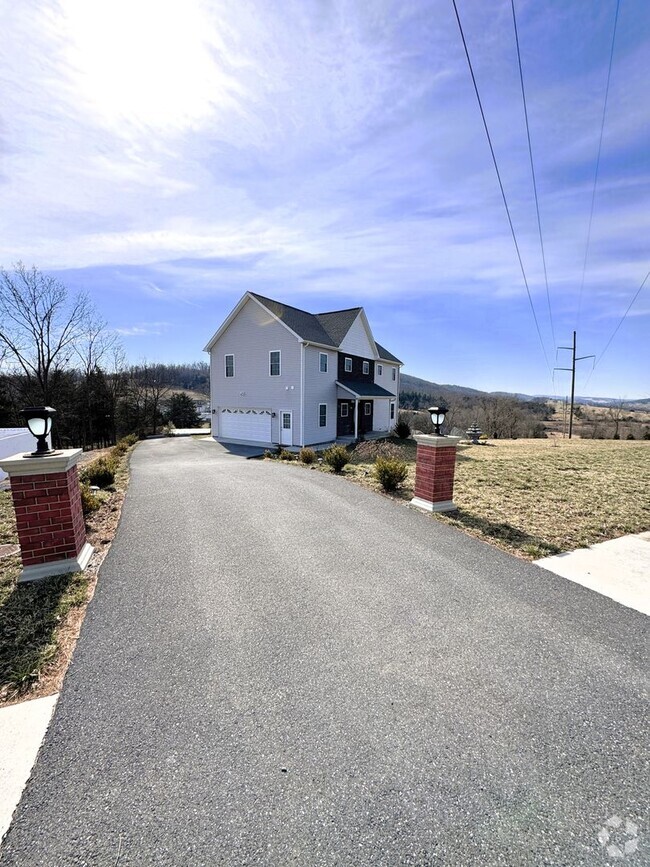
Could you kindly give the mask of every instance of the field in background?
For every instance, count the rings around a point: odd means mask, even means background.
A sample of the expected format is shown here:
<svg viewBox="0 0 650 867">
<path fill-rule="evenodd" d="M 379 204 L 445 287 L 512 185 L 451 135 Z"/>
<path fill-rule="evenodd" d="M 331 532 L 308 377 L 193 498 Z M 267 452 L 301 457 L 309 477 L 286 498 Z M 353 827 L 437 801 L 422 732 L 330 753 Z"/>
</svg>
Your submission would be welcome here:
<svg viewBox="0 0 650 867">
<path fill-rule="evenodd" d="M 650 442 L 552 439 L 532 440 L 501 440 L 478 446 L 461 446 L 458 455 L 454 499 L 460 510 L 454 515 L 436 517 L 521 556 L 533 559 L 589 545 L 630 533 L 650 530 Z M 398 496 L 404 499 L 412 498 L 415 472 L 415 442 L 407 441 L 401 448 L 405 459 L 410 463 L 408 478 Z M 380 486 L 372 480 L 370 464 L 352 464 L 345 473 L 378 490 Z"/>
</svg>

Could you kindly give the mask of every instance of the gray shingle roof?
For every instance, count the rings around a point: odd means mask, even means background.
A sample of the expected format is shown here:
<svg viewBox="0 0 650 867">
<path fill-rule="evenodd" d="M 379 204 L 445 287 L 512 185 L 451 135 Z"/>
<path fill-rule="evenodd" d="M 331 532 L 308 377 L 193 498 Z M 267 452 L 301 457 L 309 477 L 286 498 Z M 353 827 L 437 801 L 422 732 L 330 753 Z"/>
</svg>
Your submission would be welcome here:
<svg viewBox="0 0 650 867">
<path fill-rule="evenodd" d="M 317 314 L 312 314 L 302 310 L 268 298 L 255 293 L 249 292 L 255 298 L 304 340 L 338 348 L 354 322 L 362 308 L 358 307 L 348 309 Z M 376 344 L 380 357 L 387 361 L 401 362 L 386 349 Z"/>
<path fill-rule="evenodd" d="M 337 380 L 336 384 L 350 390 L 359 397 L 363 398 L 384 397 L 389 397 L 395 399 L 395 395 L 382 387 L 374 383 L 366 382 L 355 380 Z"/>
<path fill-rule="evenodd" d="M 387 361 L 392 361 L 397 363 L 402 364 L 401 360 L 400 360 L 391 353 L 376 341 L 375 340 L 375 344 L 377 348 L 380 358 Z"/>
</svg>

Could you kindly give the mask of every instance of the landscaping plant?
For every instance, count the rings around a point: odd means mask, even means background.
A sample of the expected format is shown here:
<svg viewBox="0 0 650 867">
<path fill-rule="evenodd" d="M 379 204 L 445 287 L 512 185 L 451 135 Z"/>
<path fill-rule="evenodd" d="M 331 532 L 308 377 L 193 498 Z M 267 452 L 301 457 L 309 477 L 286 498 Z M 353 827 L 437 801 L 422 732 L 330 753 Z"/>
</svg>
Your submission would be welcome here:
<svg viewBox="0 0 650 867">
<path fill-rule="evenodd" d="M 116 465 L 115 461 L 105 457 L 100 457 L 85 466 L 79 473 L 79 477 L 82 484 L 95 485 L 101 488 L 105 488 L 114 483 L 116 469 Z"/>
<path fill-rule="evenodd" d="M 411 429 L 408 423 L 403 416 L 401 412 L 397 422 L 394 429 L 395 435 L 401 439 L 407 439 L 411 434 Z"/>
<path fill-rule="evenodd" d="M 313 449 L 304 447 L 301 450 L 299 454 L 299 458 L 301 462 L 307 465 L 313 464 L 316 458 L 316 455 Z"/>
<path fill-rule="evenodd" d="M 334 445 L 327 449 L 323 454 L 324 462 L 336 473 L 340 473 L 349 462 L 350 456 L 346 448 L 340 445 Z"/>
<path fill-rule="evenodd" d="M 408 473 L 408 466 L 404 461 L 391 457 L 380 457 L 376 459 L 373 469 L 373 474 L 377 481 L 379 481 L 385 491 L 391 492 L 396 490 L 406 478 Z"/>
</svg>

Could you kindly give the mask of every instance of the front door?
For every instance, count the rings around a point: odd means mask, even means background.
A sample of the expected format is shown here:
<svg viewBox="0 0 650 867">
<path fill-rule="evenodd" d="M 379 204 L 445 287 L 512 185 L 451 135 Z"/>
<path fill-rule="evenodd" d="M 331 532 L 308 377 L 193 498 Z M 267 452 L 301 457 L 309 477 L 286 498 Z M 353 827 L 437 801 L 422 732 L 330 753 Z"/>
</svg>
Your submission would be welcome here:
<svg viewBox="0 0 650 867">
<path fill-rule="evenodd" d="M 354 401 L 346 400 L 337 400 L 337 436 L 354 436 Z"/>
<path fill-rule="evenodd" d="M 358 407 L 358 430 L 360 434 L 364 434 L 373 431 L 373 400 L 360 400 Z"/>
<path fill-rule="evenodd" d="M 292 411 L 281 411 L 281 416 L 280 444 L 292 446 Z"/>
</svg>

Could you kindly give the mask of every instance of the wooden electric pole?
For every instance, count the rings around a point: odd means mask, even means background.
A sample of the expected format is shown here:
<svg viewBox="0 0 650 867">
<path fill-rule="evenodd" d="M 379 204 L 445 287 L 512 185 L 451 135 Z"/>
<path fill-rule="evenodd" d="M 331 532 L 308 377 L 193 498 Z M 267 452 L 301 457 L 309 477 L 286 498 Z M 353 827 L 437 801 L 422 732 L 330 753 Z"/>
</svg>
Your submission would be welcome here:
<svg viewBox="0 0 650 867">
<path fill-rule="evenodd" d="M 563 370 L 571 372 L 571 392 L 570 403 L 569 426 L 569 439 L 572 438 L 575 388 L 575 382 L 576 362 L 589 358 L 595 358 L 594 354 L 580 357 L 576 357 L 576 332 L 574 329 L 573 334 L 573 341 L 572 346 L 562 346 L 557 348 L 560 350 L 567 350 L 572 352 L 572 366 L 569 368 L 553 368 L 556 370 Z"/>
</svg>

